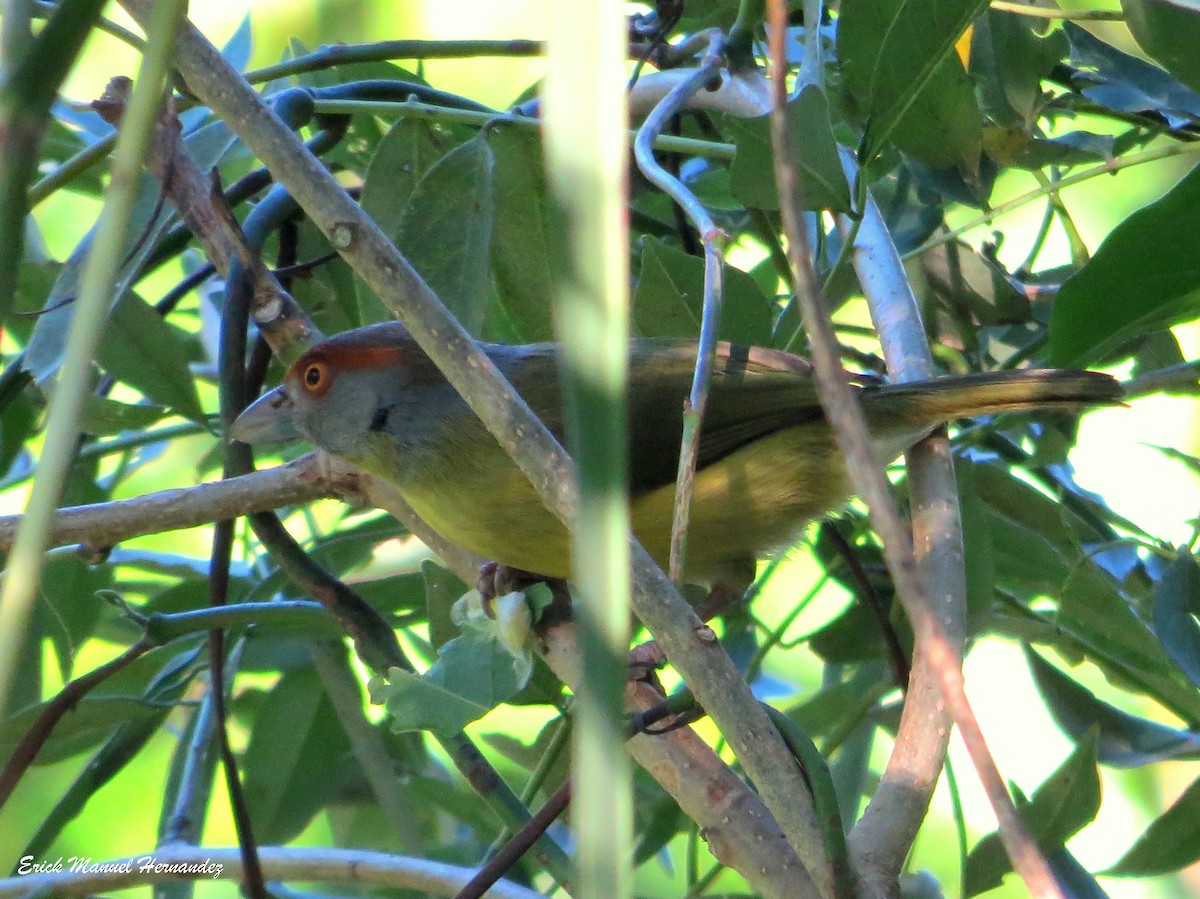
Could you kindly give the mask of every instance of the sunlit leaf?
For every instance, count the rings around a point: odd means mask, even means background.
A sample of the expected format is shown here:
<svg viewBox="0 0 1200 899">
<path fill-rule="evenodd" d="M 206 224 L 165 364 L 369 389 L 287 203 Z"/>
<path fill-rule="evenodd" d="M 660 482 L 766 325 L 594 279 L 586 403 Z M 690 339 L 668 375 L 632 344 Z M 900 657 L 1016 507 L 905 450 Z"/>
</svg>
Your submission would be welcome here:
<svg viewBox="0 0 1200 899">
<path fill-rule="evenodd" d="M 1196 90 L 1200 90 L 1200 61 L 1195 50 L 1200 43 L 1200 5 L 1192 0 L 1123 0 L 1121 5 L 1125 15 L 1125 22 L 1141 47 L 1180 81 Z"/>
<path fill-rule="evenodd" d="M 1100 806 L 1100 783 L 1096 761 L 1095 732 L 1086 733 L 1072 753 L 1038 788 L 1027 803 L 1018 803 L 1018 810 L 1041 850 L 1049 855 L 1062 848 L 1068 839 L 1093 820 Z M 1012 868 L 998 833 L 993 832 L 980 840 L 970 852 L 964 874 L 965 895 L 974 896 L 1000 885 Z"/>
<path fill-rule="evenodd" d="M 1138 767 L 1167 759 L 1200 757 L 1200 734 L 1172 728 L 1126 713 L 1100 700 L 1091 692 L 1047 662 L 1035 652 L 1026 647 L 1026 656 L 1039 691 L 1058 725 L 1073 739 L 1079 739 L 1092 728 L 1097 728 L 1096 741 L 1098 762 L 1118 767 Z"/>
<path fill-rule="evenodd" d="M 986 0 L 855 0 L 841 3 L 838 24 L 838 48 L 845 88 L 868 123 L 860 155 L 871 160 L 889 139 L 932 168 L 962 166 L 968 171 L 976 171 L 981 142 L 981 117 L 975 100 L 974 86 L 954 52 L 955 43 L 987 4 Z"/>
<path fill-rule="evenodd" d="M 314 668 L 304 667 L 285 674 L 267 696 L 266 700 L 256 713 L 244 759 L 244 785 L 246 800 L 258 839 L 268 843 L 286 843 L 300 833 L 329 798 L 350 752 L 349 740 Z"/>
<path fill-rule="evenodd" d="M 1200 268 L 1195 263 L 1200 254 L 1200 167 L 1187 174 L 1163 197 L 1126 217 L 1106 238 L 1088 264 L 1064 283 L 1055 301 L 1050 327 L 1050 360 L 1053 365 L 1078 366 L 1100 362 L 1130 340 L 1195 317 L 1200 311 Z"/>
<path fill-rule="evenodd" d="M 1118 876 L 1154 876 L 1177 871 L 1200 860 L 1200 779 L 1196 779 L 1169 809 L 1153 821 L 1119 861 L 1104 873 Z"/>
</svg>

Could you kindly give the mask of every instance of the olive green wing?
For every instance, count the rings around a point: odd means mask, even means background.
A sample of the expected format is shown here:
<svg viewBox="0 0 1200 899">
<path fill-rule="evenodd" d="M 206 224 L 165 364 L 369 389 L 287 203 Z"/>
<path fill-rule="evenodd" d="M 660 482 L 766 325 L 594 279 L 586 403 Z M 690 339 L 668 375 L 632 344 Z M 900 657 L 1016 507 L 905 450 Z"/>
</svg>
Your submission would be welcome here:
<svg viewBox="0 0 1200 899">
<path fill-rule="evenodd" d="M 782 351 L 720 343 L 717 349 L 699 445 L 698 468 L 708 466 L 748 443 L 780 429 L 822 417 L 808 360 Z M 685 340 L 643 339 L 633 343 L 629 371 L 630 486 L 634 496 L 676 481 L 681 440 L 684 404 L 689 395 L 695 366 L 697 343 Z M 489 353 L 559 440 L 564 431 L 554 344 L 489 348 Z"/>
<path fill-rule="evenodd" d="M 757 347 L 749 348 L 722 343 L 718 345 L 701 433 L 697 467 L 703 469 L 752 441 L 786 427 L 822 417 L 808 361 L 791 354 Z M 640 341 L 630 366 L 630 388 L 631 487 L 635 495 L 676 481 L 684 404 L 690 392 L 695 364 L 696 343 L 690 341 Z"/>
</svg>

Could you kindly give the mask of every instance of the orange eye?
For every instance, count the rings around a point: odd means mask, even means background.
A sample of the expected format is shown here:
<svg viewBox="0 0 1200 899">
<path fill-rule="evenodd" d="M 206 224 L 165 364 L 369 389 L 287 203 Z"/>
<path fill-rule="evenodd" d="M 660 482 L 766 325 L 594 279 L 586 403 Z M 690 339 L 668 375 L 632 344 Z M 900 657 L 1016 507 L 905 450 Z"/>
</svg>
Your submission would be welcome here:
<svg viewBox="0 0 1200 899">
<path fill-rule="evenodd" d="M 328 385 L 328 368 L 324 362 L 312 362 L 304 367 L 302 374 L 302 382 L 306 391 L 315 393 L 323 391 Z"/>
</svg>

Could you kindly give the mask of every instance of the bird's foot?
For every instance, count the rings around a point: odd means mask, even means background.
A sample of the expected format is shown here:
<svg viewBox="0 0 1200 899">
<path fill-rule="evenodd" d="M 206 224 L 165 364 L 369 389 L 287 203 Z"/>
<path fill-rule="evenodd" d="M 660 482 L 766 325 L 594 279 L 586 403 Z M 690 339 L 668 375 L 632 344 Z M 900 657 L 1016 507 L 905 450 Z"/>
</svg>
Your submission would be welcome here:
<svg viewBox="0 0 1200 899">
<path fill-rule="evenodd" d="M 495 562 L 488 562 L 481 566 L 477 588 L 486 603 L 500 596 L 521 590 L 546 579 L 523 570 L 514 568 Z"/>
<path fill-rule="evenodd" d="M 645 682 L 657 687 L 661 694 L 662 688 L 655 673 L 667 664 L 666 655 L 656 641 L 652 640 L 633 647 L 628 656 L 629 677 L 631 681 Z"/>
</svg>

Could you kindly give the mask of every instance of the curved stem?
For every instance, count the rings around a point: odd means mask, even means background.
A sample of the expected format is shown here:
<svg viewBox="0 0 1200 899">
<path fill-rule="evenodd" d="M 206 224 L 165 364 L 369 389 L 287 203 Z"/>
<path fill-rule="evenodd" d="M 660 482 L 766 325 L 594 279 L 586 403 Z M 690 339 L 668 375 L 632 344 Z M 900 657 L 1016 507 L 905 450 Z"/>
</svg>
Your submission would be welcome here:
<svg viewBox="0 0 1200 899">
<path fill-rule="evenodd" d="M 714 360 L 723 299 L 723 255 L 721 249 L 725 236 L 696 196 L 678 179 L 659 165 L 653 154 L 653 143 L 673 116 L 681 110 L 692 96 L 706 87 L 719 73 L 726 39 L 720 31 L 712 29 L 701 65 L 657 104 L 638 131 L 634 143 L 634 157 L 642 173 L 676 202 L 700 233 L 704 249 L 705 265 L 701 332 L 691 390 L 683 411 L 684 423 L 678 469 L 670 551 L 670 577 L 676 584 L 682 581 L 687 528 L 703 418 Z"/>
<path fill-rule="evenodd" d="M 477 110 L 453 108 L 414 101 L 344 100 L 317 99 L 313 108 L 320 113 L 343 114 L 349 115 L 363 113 L 385 116 L 400 116 L 483 126 L 494 122 L 501 113 L 483 112 Z M 668 135 L 658 135 L 653 142 L 653 148 L 668 152 L 683 153 L 731 161 L 736 153 L 736 145 Z M 503 117 L 504 122 L 518 127 L 541 128 L 544 123 L 537 118 L 516 115 Z M 630 133 L 636 137 L 637 132 Z"/>
</svg>

